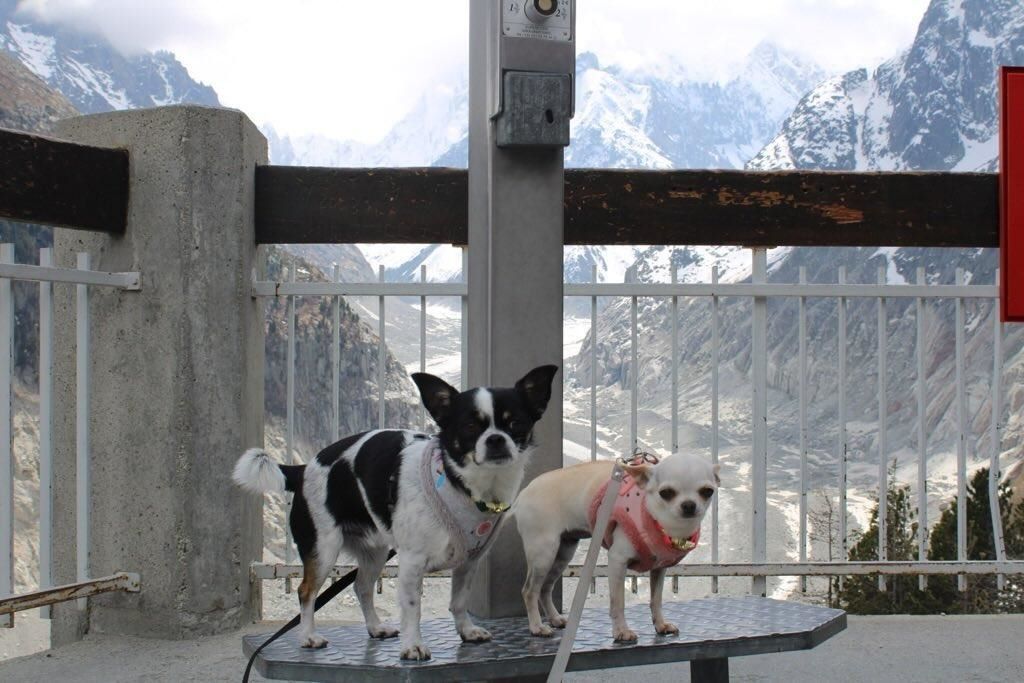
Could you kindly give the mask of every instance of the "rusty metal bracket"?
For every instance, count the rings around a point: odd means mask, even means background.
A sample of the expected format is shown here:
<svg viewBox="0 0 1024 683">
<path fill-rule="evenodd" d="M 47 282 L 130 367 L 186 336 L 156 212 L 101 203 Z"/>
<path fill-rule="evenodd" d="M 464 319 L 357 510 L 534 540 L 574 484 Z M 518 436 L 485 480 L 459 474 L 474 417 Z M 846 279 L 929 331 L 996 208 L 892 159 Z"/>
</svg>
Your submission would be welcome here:
<svg viewBox="0 0 1024 683">
<path fill-rule="evenodd" d="M 7 596 L 0 598 L 0 618 L 9 615 L 6 619 L 0 619 L 0 626 L 13 627 L 13 614 L 17 612 L 62 602 L 84 598 L 103 593 L 118 591 L 137 593 L 141 591 L 141 582 L 139 573 L 120 572 L 109 576 L 55 587 L 18 595 Z"/>
</svg>

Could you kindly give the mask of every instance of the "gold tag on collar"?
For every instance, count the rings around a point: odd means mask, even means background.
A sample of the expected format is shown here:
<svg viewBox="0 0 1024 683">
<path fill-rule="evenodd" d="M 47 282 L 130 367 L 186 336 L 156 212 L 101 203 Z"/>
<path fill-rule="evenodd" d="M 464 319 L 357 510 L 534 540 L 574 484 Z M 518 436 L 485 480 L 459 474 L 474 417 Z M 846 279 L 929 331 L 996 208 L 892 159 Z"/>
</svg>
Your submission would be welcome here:
<svg viewBox="0 0 1024 683">
<path fill-rule="evenodd" d="M 697 544 L 692 541 L 688 539 L 680 539 L 672 538 L 671 542 L 674 548 L 681 551 L 689 551 L 695 548 Z"/>
<path fill-rule="evenodd" d="M 494 514 L 499 514 L 505 512 L 510 508 L 510 504 L 501 502 L 488 502 L 481 500 L 474 500 L 474 502 L 479 511 Z"/>
</svg>

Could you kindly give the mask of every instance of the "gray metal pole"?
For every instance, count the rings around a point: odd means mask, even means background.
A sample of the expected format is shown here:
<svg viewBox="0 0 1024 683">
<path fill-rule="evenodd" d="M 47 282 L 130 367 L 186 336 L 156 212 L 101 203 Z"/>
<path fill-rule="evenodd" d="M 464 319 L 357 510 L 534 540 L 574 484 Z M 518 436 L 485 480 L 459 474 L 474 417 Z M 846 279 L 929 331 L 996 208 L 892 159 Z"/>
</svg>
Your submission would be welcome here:
<svg viewBox="0 0 1024 683">
<path fill-rule="evenodd" d="M 496 0 L 475 0 L 470 3 L 470 55 L 468 321 L 468 386 L 509 386 L 534 366 L 562 361 L 563 202 L 563 147 L 548 144 L 498 148 L 496 110 L 504 104 L 508 113 L 513 103 L 502 100 L 501 79 L 508 69 L 545 71 L 544 66 L 565 66 L 565 42 L 502 36 L 502 4 Z M 470 605 L 472 613 L 486 617 L 518 615 L 524 612 L 520 591 L 525 575 L 524 551 L 513 524 L 508 524 L 480 566 Z M 536 428 L 535 437 L 540 447 L 527 471 L 527 480 L 542 472 L 562 467 L 562 381 L 556 377 L 546 414 Z M 574 50 L 571 45 L 566 74 L 574 73 Z M 559 109 L 553 112 L 558 125 Z"/>
</svg>

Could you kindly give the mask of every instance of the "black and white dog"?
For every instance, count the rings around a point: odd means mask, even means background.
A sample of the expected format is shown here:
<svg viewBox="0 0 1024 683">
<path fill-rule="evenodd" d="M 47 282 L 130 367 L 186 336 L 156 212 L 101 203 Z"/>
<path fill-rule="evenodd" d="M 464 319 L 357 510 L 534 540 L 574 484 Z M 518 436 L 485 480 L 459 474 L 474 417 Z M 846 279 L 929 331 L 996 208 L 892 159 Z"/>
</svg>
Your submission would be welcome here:
<svg viewBox="0 0 1024 683">
<path fill-rule="evenodd" d="M 457 631 L 465 642 L 489 641 L 491 633 L 474 624 L 467 611 L 469 590 L 477 562 L 487 548 L 498 521 L 519 492 L 530 453 L 534 449 L 533 428 L 547 407 L 557 366 L 547 364 L 530 371 L 511 388 L 477 388 L 461 393 L 437 377 L 422 373 L 412 374 L 425 406 L 441 430 L 436 436 L 409 430 L 376 430 L 350 436 L 323 449 L 308 465 L 278 465 L 262 450 L 250 449 L 239 460 L 232 475 L 236 483 L 252 492 L 294 492 L 289 524 L 305 569 L 298 591 L 301 617 L 300 641 L 303 647 L 323 648 L 327 641 L 315 632 L 313 605 L 317 594 L 342 549 L 354 556 L 359 568 L 355 589 L 369 634 L 375 638 L 395 637 L 399 631 L 380 622 L 373 604 L 373 588 L 391 547 L 399 552 L 399 599 L 401 614 L 401 659 L 428 660 L 431 653 L 422 641 L 420 631 L 422 581 L 426 572 L 452 568 L 451 610 Z"/>
</svg>

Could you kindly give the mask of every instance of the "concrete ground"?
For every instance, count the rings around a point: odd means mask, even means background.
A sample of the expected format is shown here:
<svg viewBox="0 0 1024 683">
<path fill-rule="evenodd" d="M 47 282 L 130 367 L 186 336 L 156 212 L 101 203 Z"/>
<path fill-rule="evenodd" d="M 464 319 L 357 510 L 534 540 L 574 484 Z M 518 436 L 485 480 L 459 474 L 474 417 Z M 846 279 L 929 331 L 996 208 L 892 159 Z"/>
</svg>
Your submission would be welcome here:
<svg viewBox="0 0 1024 683">
<path fill-rule="evenodd" d="M 848 629 L 812 651 L 731 659 L 732 681 L 836 682 L 849 683 L 960 681 L 1021 681 L 1024 676 L 1024 615 L 998 616 L 850 617 Z M 243 631 L 195 641 L 172 641 L 92 636 L 76 644 L 0 663 L 0 681 L 26 683 L 37 681 L 119 682 L 239 681 L 246 662 L 241 654 L 240 635 L 275 630 L 274 623 L 253 625 Z M 591 672 L 567 676 L 571 681 L 690 681 L 687 663 L 682 664 Z"/>
</svg>

